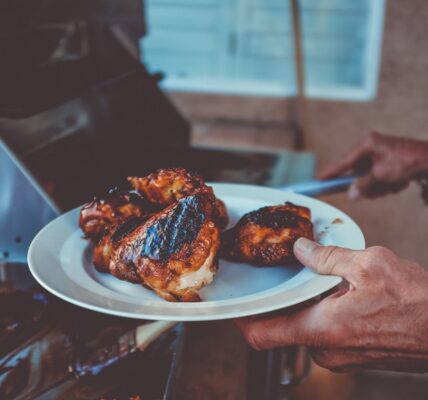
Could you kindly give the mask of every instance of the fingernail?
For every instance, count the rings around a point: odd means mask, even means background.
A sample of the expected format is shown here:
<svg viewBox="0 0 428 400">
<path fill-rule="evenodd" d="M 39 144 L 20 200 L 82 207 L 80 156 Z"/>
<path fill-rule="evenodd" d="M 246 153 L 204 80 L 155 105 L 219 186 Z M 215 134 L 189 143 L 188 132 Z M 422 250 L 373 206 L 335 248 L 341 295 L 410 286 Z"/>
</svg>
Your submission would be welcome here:
<svg viewBox="0 0 428 400">
<path fill-rule="evenodd" d="M 360 198 L 361 197 L 361 193 L 357 186 L 355 185 L 353 185 L 349 188 L 348 195 L 351 200 L 356 200 Z"/>
<path fill-rule="evenodd" d="M 306 254 L 307 255 L 311 254 L 314 250 L 320 246 L 320 245 L 313 241 L 302 237 L 297 240 L 295 244 L 295 249 L 302 254 Z"/>
</svg>

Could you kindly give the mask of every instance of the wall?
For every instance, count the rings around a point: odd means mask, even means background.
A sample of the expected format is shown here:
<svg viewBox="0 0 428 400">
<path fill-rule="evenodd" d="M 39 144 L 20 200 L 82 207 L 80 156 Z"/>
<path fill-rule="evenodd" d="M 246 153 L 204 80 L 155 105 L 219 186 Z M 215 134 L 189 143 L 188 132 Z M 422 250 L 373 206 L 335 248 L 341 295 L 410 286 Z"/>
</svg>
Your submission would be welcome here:
<svg viewBox="0 0 428 400">
<path fill-rule="evenodd" d="M 339 158 L 354 144 L 372 130 L 404 136 L 428 139 L 428 3 L 423 0 L 388 0 L 387 5 L 382 60 L 378 96 L 374 101 L 363 103 L 322 101 L 309 100 L 307 107 L 307 145 L 316 152 L 320 168 Z M 263 98 L 248 98 L 236 96 L 223 97 L 198 94 L 170 93 L 171 97 L 181 110 L 194 124 L 193 138 L 195 143 L 237 146 L 289 147 L 291 143 L 288 113 L 291 101 Z M 368 246 L 376 244 L 387 246 L 400 255 L 428 265 L 428 252 L 426 245 L 428 234 L 428 207 L 423 204 L 416 185 L 412 185 L 400 194 L 373 201 L 350 202 L 345 195 L 329 196 L 326 200 L 347 212 L 360 224 L 366 234 Z"/>
</svg>

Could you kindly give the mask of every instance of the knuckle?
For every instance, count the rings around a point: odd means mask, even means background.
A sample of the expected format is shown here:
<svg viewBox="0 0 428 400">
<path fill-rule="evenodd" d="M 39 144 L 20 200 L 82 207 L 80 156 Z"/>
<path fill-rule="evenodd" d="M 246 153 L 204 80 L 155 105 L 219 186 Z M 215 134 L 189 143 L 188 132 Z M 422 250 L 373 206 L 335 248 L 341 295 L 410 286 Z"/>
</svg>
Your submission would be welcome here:
<svg viewBox="0 0 428 400">
<path fill-rule="evenodd" d="M 376 264 L 377 257 L 373 253 L 366 249 L 358 256 L 355 263 L 356 271 L 355 269 L 356 275 L 361 280 L 365 281 L 371 279 L 373 269 Z"/>
<path fill-rule="evenodd" d="M 391 180 L 389 175 L 390 173 L 388 166 L 386 166 L 380 162 L 378 162 L 373 166 L 372 171 L 372 184 L 380 185 L 378 184 L 384 185 L 390 183 Z"/>
<path fill-rule="evenodd" d="M 357 257 L 356 264 L 358 267 L 357 271 L 359 276 L 362 280 L 372 279 L 373 274 L 374 274 L 381 269 L 384 268 L 385 263 L 392 259 L 392 257 L 395 257 L 394 253 L 388 249 L 380 246 L 374 246 L 366 249 L 361 252 Z"/>
<path fill-rule="evenodd" d="M 320 350 L 312 351 L 311 354 L 312 358 L 314 362 L 323 368 L 330 369 L 336 368 L 339 367 L 334 364 L 334 358 L 331 353 L 331 352 L 327 350 L 319 349 Z"/>
<path fill-rule="evenodd" d="M 323 333 L 314 331 L 311 336 L 310 339 L 309 341 L 308 339 L 308 344 L 316 348 L 320 348 L 324 343 Z"/>
<path fill-rule="evenodd" d="M 310 336 L 306 341 L 309 347 L 321 349 L 324 347 L 330 347 L 341 342 L 344 334 L 341 324 L 341 314 L 337 312 L 334 302 L 328 302 L 327 309 L 321 313 L 316 314 L 310 325 L 307 327 L 307 331 L 310 332 Z"/>
<path fill-rule="evenodd" d="M 243 333 L 245 341 L 249 344 L 249 346 L 255 350 L 263 350 L 264 348 L 261 340 L 260 333 L 256 326 L 252 325 L 250 325 Z"/>
<path fill-rule="evenodd" d="M 360 268 L 364 270 L 366 269 L 370 269 L 375 263 L 377 256 L 370 251 L 371 250 L 366 250 L 361 256 L 360 262 L 359 264 Z"/>
<path fill-rule="evenodd" d="M 311 356 L 315 363 L 322 367 L 338 373 L 347 372 L 350 368 L 350 361 L 343 352 L 338 349 L 331 348 L 333 349 L 321 349 L 311 350 Z"/>
<path fill-rule="evenodd" d="M 386 248 L 379 246 L 374 246 L 367 249 L 366 250 L 366 262 L 370 262 L 372 265 L 375 264 L 379 263 L 380 260 L 391 259 L 389 258 L 394 257 L 394 253 L 390 250 Z"/>
<path fill-rule="evenodd" d="M 345 343 L 347 340 L 347 334 L 349 333 L 342 321 L 343 316 L 339 315 L 336 316 L 332 315 L 328 322 L 329 329 L 325 336 L 326 337 L 325 342 L 329 347 L 337 345 L 339 343 Z"/>
<path fill-rule="evenodd" d="M 361 266 L 363 268 L 373 263 L 377 258 L 376 251 L 375 251 L 371 248 L 367 248 L 361 252 L 358 258 Z"/>
</svg>

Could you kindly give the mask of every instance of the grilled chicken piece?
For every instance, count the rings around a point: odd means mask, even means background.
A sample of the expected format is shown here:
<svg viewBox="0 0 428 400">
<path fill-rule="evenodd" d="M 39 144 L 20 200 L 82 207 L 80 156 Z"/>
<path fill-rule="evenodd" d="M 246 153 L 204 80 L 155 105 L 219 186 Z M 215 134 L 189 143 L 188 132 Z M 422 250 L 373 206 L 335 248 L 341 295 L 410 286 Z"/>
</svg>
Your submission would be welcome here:
<svg viewBox="0 0 428 400">
<path fill-rule="evenodd" d="M 225 229 L 227 226 L 229 222 L 229 218 L 226 207 L 225 203 L 221 200 L 217 198 L 216 197 L 216 202 L 215 200 L 216 207 L 214 211 L 214 215 L 213 216 L 215 221 L 218 225 L 220 229 Z"/>
<path fill-rule="evenodd" d="M 205 193 L 213 195 L 213 191 L 212 187 L 206 185 L 202 177 L 198 174 L 189 172 L 181 168 L 172 168 L 170 169 L 161 169 L 145 177 L 129 177 L 128 180 L 133 188 L 138 191 L 151 202 L 164 206 L 168 206 L 185 197 L 199 193 Z M 224 229 L 227 225 L 229 220 L 225 205 L 221 200 L 217 199 L 217 209 L 214 213 L 214 220 L 219 225 L 220 229 Z"/>
<path fill-rule="evenodd" d="M 120 279 L 133 283 L 141 283 L 141 278 L 131 264 L 125 268 L 110 263 L 114 253 L 123 241 L 138 227 L 146 222 L 151 215 L 145 215 L 147 216 L 136 217 L 128 219 L 127 221 L 118 226 L 113 228 L 98 242 L 94 248 L 93 257 L 93 262 L 97 270 L 101 272 L 108 272 Z"/>
<path fill-rule="evenodd" d="M 170 205 L 182 198 L 196 193 L 197 191 L 204 190 L 212 193 L 212 189 L 205 185 L 203 178 L 197 174 L 188 172 L 187 170 L 180 168 L 173 168 L 169 169 L 161 169 L 144 177 L 129 177 L 128 180 L 134 189 L 143 194 L 150 202 L 165 206 Z"/>
<path fill-rule="evenodd" d="M 109 266 L 112 255 L 113 250 L 111 241 L 111 237 L 114 230 L 105 234 L 96 244 L 94 248 L 93 255 L 93 263 L 96 268 L 99 272 L 109 272 Z"/>
<path fill-rule="evenodd" d="M 305 237 L 313 240 L 313 228 L 310 211 L 308 208 L 295 205 L 288 202 L 283 205 L 264 207 L 244 215 L 233 228 L 223 232 L 221 255 L 228 259 L 241 262 L 246 262 L 262 266 L 273 266 L 296 261 L 293 251 L 293 246 L 298 237 Z"/>
<path fill-rule="evenodd" d="M 146 200 L 136 191 L 122 192 L 115 188 L 108 192 L 106 196 L 102 198 L 97 197 L 82 207 L 80 214 L 79 225 L 85 235 L 85 238 L 91 239 L 92 242 L 97 243 L 111 228 L 120 224 L 132 217 L 138 217 L 150 214 L 160 209 Z"/>
<path fill-rule="evenodd" d="M 110 271 L 136 270 L 141 279 L 143 285 L 150 288 L 163 298 L 169 301 L 201 301 L 198 291 L 202 286 L 210 284 L 218 267 L 217 255 L 220 243 L 218 226 L 213 220 L 213 215 L 215 211 L 215 197 L 205 193 L 199 193 L 179 200 L 162 211 L 152 216 L 143 224 L 139 226 L 121 240 L 110 262 Z"/>
</svg>

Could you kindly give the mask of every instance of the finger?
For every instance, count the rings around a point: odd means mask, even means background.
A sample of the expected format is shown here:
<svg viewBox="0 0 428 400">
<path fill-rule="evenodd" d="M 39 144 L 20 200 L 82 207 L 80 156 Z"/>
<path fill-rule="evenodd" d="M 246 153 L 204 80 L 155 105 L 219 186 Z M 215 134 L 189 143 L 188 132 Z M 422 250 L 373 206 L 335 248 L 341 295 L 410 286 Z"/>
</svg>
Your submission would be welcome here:
<svg viewBox="0 0 428 400">
<path fill-rule="evenodd" d="M 354 169 L 359 163 L 363 159 L 371 154 L 371 149 L 365 142 L 359 146 L 352 151 L 339 162 L 336 164 L 326 168 L 319 174 L 320 179 L 328 179 L 336 177 Z"/>
<path fill-rule="evenodd" d="M 428 369 L 428 364 L 426 354 L 419 355 L 417 354 L 409 354 L 391 351 L 387 351 L 375 349 L 371 350 L 360 349 L 331 349 L 311 348 L 310 353 L 314 361 L 321 366 L 337 372 L 345 372 L 357 369 L 365 368 L 374 369 L 399 370 L 417 370 L 421 371 L 421 365 Z"/>
<path fill-rule="evenodd" d="M 297 345 L 320 346 L 332 346 L 334 339 L 331 334 L 331 327 L 334 322 L 329 313 L 328 299 L 290 315 L 286 315 L 271 317 L 255 317 L 236 319 L 235 323 L 241 331 L 246 341 L 254 348 L 258 350 L 270 349 L 277 347 Z"/>
<path fill-rule="evenodd" d="M 361 348 L 356 349 L 342 348 L 310 348 L 310 353 L 313 360 L 319 365 L 325 368 L 337 371 L 342 371 L 354 368 L 359 366 L 362 367 L 368 367 L 370 364 L 379 363 L 385 360 L 393 358 L 388 352 Z"/>
<path fill-rule="evenodd" d="M 369 173 L 357 179 L 351 186 L 348 192 L 348 197 L 354 200 L 359 199 L 364 197 L 369 198 L 374 198 L 386 195 L 387 194 L 396 192 L 402 189 L 404 184 L 400 183 L 390 183 L 381 181 L 376 179 L 372 173 Z"/>
<path fill-rule="evenodd" d="M 367 365 L 368 360 L 365 356 L 365 352 L 362 350 L 358 352 L 350 352 L 345 349 L 334 349 L 314 348 L 310 348 L 310 355 L 315 363 L 324 368 L 337 372 L 346 372 L 351 370 L 360 368 Z"/>
<path fill-rule="evenodd" d="M 294 254 L 302 264 L 310 268 L 319 274 L 328 275 L 334 275 L 342 277 L 352 284 L 355 283 L 355 268 L 352 267 L 355 257 L 355 251 L 333 246 L 322 246 L 311 240 L 304 238 L 299 238 L 294 245 Z"/>
<path fill-rule="evenodd" d="M 373 189 L 379 184 L 371 173 L 370 173 L 358 178 L 350 187 L 348 191 L 348 195 L 350 199 L 355 200 L 360 199 L 364 197 L 370 197 L 374 191 Z"/>
</svg>

